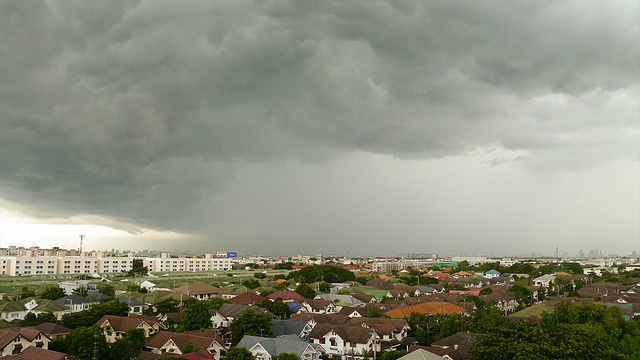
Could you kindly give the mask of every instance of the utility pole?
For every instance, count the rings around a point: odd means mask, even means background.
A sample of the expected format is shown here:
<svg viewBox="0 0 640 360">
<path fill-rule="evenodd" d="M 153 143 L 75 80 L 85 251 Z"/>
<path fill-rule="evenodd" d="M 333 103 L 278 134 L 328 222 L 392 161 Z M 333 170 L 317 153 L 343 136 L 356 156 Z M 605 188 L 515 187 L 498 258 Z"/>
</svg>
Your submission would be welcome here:
<svg viewBox="0 0 640 360">
<path fill-rule="evenodd" d="M 96 333 L 94 333 L 94 341 L 93 345 L 94 345 L 93 351 L 93 355 L 92 359 L 94 360 L 98 360 L 98 356 L 97 355 L 98 351 L 97 346 L 98 338 L 98 334 Z M 97 332 L 97 329 L 96 330 Z"/>
</svg>

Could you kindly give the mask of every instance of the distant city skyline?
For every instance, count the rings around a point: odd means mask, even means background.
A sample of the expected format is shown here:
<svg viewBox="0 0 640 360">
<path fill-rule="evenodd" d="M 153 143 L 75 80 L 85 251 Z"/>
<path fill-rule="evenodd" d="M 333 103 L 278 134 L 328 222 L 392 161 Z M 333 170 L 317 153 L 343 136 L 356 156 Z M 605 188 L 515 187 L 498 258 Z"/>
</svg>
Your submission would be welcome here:
<svg viewBox="0 0 640 360">
<path fill-rule="evenodd" d="M 626 254 L 640 250 L 640 58 L 640 3 L 636 1 L 586 2 L 354 2 L 212 1 L 179 3 L 170 1 L 76 2 L 2 1 L 0 10 L 0 245 L 61 244 L 70 248 L 84 232 L 88 248 L 232 249 L 243 252 L 288 253 L 394 254 L 411 252 L 525 254 L 601 249 L 607 253 Z"/>
</svg>

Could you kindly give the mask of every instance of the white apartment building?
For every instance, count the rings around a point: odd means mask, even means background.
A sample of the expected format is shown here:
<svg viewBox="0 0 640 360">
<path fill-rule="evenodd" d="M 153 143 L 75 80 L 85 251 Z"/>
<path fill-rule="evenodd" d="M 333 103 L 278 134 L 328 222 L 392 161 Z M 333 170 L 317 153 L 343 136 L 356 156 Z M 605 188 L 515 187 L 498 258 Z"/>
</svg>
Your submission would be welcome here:
<svg viewBox="0 0 640 360">
<path fill-rule="evenodd" d="M 127 256 L 116 257 L 108 256 L 101 252 L 94 253 L 89 256 L 38 256 L 35 252 L 30 252 L 25 256 L 16 255 L 8 256 L 0 256 L 0 275 L 6 275 L 13 276 L 24 275 L 97 274 L 127 272 L 133 268 L 134 253 Z M 232 269 L 236 259 L 215 257 L 207 253 L 204 258 L 188 257 L 171 258 L 168 253 L 163 253 L 160 258 L 142 258 L 144 266 L 150 271 L 155 272 L 207 271 L 216 270 L 226 271 Z"/>
<path fill-rule="evenodd" d="M 182 257 L 176 258 L 171 258 L 168 253 L 162 253 L 161 258 L 144 258 L 144 265 L 152 272 L 168 272 L 191 271 L 230 270 L 233 268 L 234 260 L 230 258 L 213 257 L 212 254 L 206 254 L 204 258 L 199 258 L 195 257 L 189 258 Z"/>
<path fill-rule="evenodd" d="M 25 275 L 41 275 L 79 274 L 112 273 L 132 270 L 133 265 L 133 257 L 105 257 L 83 256 L 4 256 L 0 258 L 0 274 L 12 276 Z"/>
</svg>

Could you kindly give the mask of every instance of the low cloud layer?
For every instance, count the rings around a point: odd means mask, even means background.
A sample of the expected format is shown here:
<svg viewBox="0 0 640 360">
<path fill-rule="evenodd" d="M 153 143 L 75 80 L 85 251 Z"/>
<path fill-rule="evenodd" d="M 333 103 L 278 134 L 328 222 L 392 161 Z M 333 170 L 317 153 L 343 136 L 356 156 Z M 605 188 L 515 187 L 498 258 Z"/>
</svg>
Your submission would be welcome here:
<svg viewBox="0 0 640 360">
<path fill-rule="evenodd" d="M 160 1 L 86 2 L 2 1 L 0 11 L 0 196 L 21 206 L 30 213 L 45 217 L 90 213 L 148 227 L 198 233 L 207 231 L 216 199 L 245 164 L 266 164 L 292 161 L 304 164 L 326 164 L 353 153 L 381 154 L 403 159 L 430 159 L 474 153 L 477 149 L 495 146 L 527 154 L 516 161 L 533 173 L 582 171 L 619 159 L 637 161 L 639 149 L 639 5 L 636 1 L 605 2 L 437 2 L 333 1 L 311 2 L 279 1 Z M 497 167 L 504 159 L 486 160 Z"/>
</svg>

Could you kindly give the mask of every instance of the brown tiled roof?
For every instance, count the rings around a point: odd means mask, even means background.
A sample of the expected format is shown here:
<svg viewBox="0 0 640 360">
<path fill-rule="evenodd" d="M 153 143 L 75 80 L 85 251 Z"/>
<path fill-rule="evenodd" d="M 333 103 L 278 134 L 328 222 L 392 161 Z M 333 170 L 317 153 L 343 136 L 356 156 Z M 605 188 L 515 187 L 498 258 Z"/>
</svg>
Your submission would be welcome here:
<svg viewBox="0 0 640 360">
<path fill-rule="evenodd" d="M 28 327 L 14 327 L 12 328 L 0 329 L 0 349 L 5 348 L 9 343 L 13 342 L 15 338 L 19 335 L 23 337 L 29 341 L 32 341 L 40 334 L 47 336 L 40 331 L 34 328 Z"/>
<path fill-rule="evenodd" d="M 318 310 L 324 310 L 328 305 L 332 303 L 332 302 L 328 300 L 316 299 L 309 299 L 304 301 L 313 309 Z"/>
<path fill-rule="evenodd" d="M 164 314 L 164 317 L 171 320 L 176 324 L 180 322 L 180 321 L 184 315 L 184 313 L 182 310 L 181 312 L 169 313 Z"/>
<path fill-rule="evenodd" d="M 267 298 L 256 294 L 256 293 L 249 291 L 246 292 L 238 295 L 230 299 L 230 301 L 235 303 L 242 304 L 246 304 L 251 305 L 263 302 L 263 301 L 268 300 Z"/>
<path fill-rule="evenodd" d="M 298 318 L 308 322 L 311 319 L 318 323 L 322 323 L 340 325 L 344 325 L 349 321 L 349 317 L 344 315 L 336 314 L 321 314 L 303 313 L 301 314 L 295 314 L 291 315 L 291 318 L 294 319 Z"/>
<path fill-rule="evenodd" d="M 107 320 L 111 326 L 115 331 L 124 332 L 128 330 L 138 328 L 139 325 L 144 322 L 151 326 L 159 322 L 156 317 L 150 316 L 123 317 L 111 315 L 105 315 L 94 325 L 99 326 L 103 325 Z"/>
<path fill-rule="evenodd" d="M 382 318 L 374 318 L 358 317 L 350 319 L 348 324 L 351 325 L 366 326 L 374 329 L 381 335 L 388 335 L 399 332 L 408 324 L 405 320 Z"/>
<path fill-rule="evenodd" d="M 357 299 L 366 303 L 369 303 L 375 297 L 372 295 L 360 293 L 355 293 L 350 295 Z"/>
<path fill-rule="evenodd" d="M 171 340 L 182 350 L 188 342 L 191 342 L 196 349 L 205 349 L 211 345 L 215 341 L 222 345 L 223 341 L 219 337 L 216 332 L 211 331 L 209 332 L 203 332 L 197 331 L 193 332 L 177 333 L 164 331 L 160 331 L 147 339 L 145 343 L 147 347 L 159 349 L 170 340 Z"/>
<path fill-rule="evenodd" d="M 464 313 L 465 309 L 461 307 L 451 303 L 443 302 L 428 302 L 396 309 L 390 311 L 384 314 L 393 318 L 401 318 L 408 317 L 414 312 L 422 314 L 427 314 L 431 315 L 438 314 L 443 314 Z"/>
<path fill-rule="evenodd" d="M 361 315 L 365 310 L 364 308 L 360 307 L 353 307 L 343 306 L 338 313 L 338 314 L 348 316 L 353 313 L 356 312 L 357 312 Z"/>
<path fill-rule="evenodd" d="M 189 296 L 200 295 L 208 295 L 217 294 L 221 292 L 221 289 L 206 283 L 202 282 L 195 282 L 193 283 L 189 283 L 174 289 L 170 292 L 177 293 L 181 293 Z"/>
<path fill-rule="evenodd" d="M 43 323 L 32 327 L 36 329 L 42 331 L 42 333 L 49 335 L 53 335 L 68 334 L 72 331 L 69 329 L 61 325 L 52 323 Z"/>
<path fill-rule="evenodd" d="M 16 356 L 11 357 L 11 359 L 26 360 L 73 360 L 76 359 L 64 353 L 54 351 L 32 346 L 25 349 L 21 353 Z"/>
</svg>

